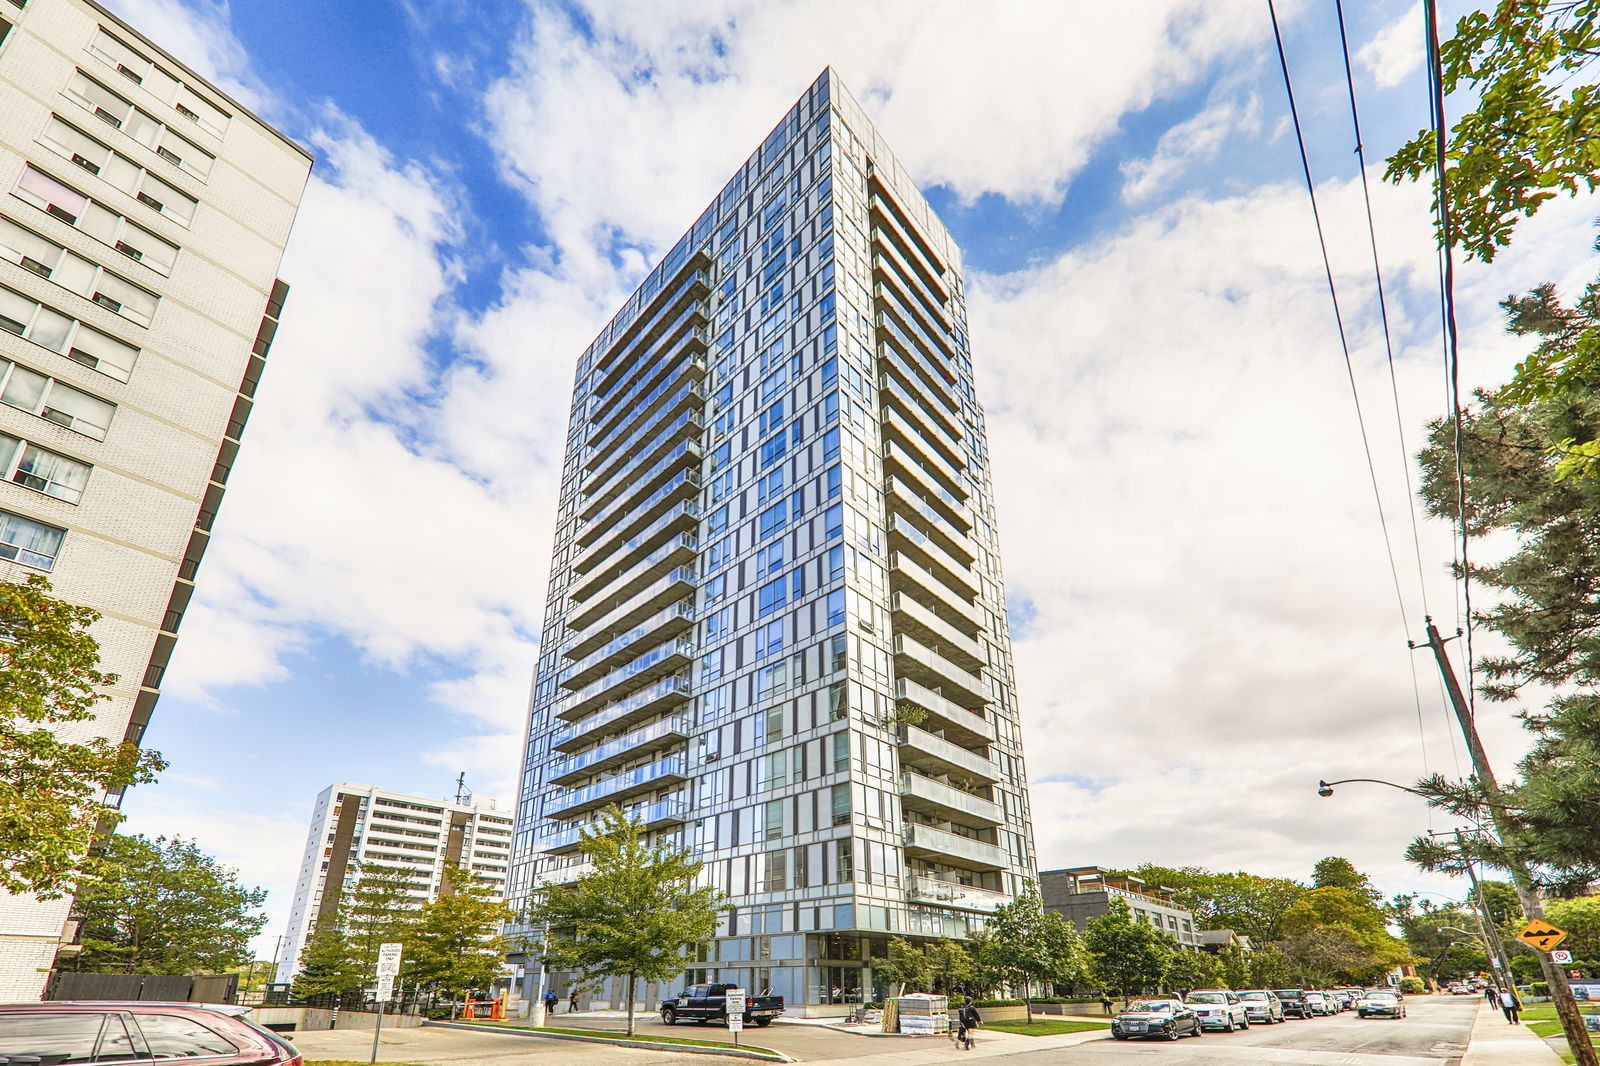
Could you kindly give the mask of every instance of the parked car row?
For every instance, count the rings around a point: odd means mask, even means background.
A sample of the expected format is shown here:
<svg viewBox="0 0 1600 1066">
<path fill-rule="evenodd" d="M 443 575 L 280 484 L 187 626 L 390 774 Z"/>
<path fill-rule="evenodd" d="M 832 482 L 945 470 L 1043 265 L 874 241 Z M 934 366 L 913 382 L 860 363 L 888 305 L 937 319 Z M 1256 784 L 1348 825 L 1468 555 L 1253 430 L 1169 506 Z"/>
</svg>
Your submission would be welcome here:
<svg viewBox="0 0 1600 1066">
<path fill-rule="evenodd" d="M 1174 1041 L 1186 1036 L 1200 1036 L 1207 1028 L 1228 1032 L 1249 1028 L 1253 1024 L 1282 1024 L 1290 1018 L 1304 1019 L 1329 1016 L 1354 1009 L 1360 1017 L 1404 1017 L 1405 1010 L 1398 992 L 1388 989 L 1345 988 L 1323 989 L 1196 990 L 1181 998 L 1153 998 L 1134 1001 L 1113 1019 L 1111 1031 L 1116 1040 L 1155 1038 Z"/>
<path fill-rule="evenodd" d="M 125 1003 L 51 1002 L 0 1005 L 0 1061 L 20 1066 L 69 1066 L 74 1063 L 112 1064 L 125 1062 L 132 1066 L 147 1066 L 152 1060 L 204 1058 L 208 1066 L 302 1066 L 302 1057 L 282 1034 L 271 1032 L 247 1020 L 248 1007 L 143 1001 Z"/>
</svg>

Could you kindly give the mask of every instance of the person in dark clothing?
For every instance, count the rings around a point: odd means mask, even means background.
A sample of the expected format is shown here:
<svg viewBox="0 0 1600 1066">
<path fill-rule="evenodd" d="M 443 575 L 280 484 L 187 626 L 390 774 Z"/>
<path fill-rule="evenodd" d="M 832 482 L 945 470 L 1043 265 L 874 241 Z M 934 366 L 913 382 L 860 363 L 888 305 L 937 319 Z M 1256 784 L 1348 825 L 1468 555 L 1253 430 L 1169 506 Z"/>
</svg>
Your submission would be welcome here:
<svg viewBox="0 0 1600 1066">
<path fill-rule="evenodd" d="M 957 1012 L 957 1025 L 956 1042 L 958 1047 L 969 1050 L 973 1048 L 975 1043 L 972 1032 L 981 1025 L 981 1018 L 969 995 Z"/>
<path fill-rule="evenodd" d="M 577 988 L 573 988 L 568 998 L 569 1006 L 569 1013 L 573 1013 L 579 1011 L 579 992 Z"/>
<path fill-rule="evenodd" d="M 1497 986 L 1493 985 L 1488 985 L 1485 990 L 1485 997 L 1490 1004 L 1498 1006 L 1499 1002 L 1499 990 Z"/>
<path fill-rule="evenodd" d="M 556 1008 L 558 1001 L 558 997 L 553 989 L 547 989 L 543 997 L 544 1004 L 548 1013 L 553 1014 L 556 1012 Z"/>
<path fill-rule="evenodd" d="M 1108 994 L 1103 992 L 1100 1001 L 1105 1015 L 1112 1015 L 1112 1001 Z"/>
</svg>

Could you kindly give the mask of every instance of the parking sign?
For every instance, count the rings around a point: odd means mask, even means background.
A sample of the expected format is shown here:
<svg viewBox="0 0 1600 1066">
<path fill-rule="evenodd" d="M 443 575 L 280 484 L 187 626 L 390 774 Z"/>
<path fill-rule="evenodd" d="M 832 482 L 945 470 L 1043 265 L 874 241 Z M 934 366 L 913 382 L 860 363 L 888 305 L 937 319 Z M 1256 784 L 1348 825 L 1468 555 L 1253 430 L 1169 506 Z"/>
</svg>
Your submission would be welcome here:
<svg viewBox="0 0 1600 1066">
<path fill-rule="evenodd" d="M 725 1009 L 728 1031 L 733 1032 L 743 1031 L 743 1017 L 747 1004 L 747 994 L 744 988 L 730 988 L 725 991 Z"/>
<path fill-rule="evenodd" d="M 1565 950 L 1556 950 L 1551 952 L 1552 961 L 1558 964 L 1570 964 L 1572 960 L 1572 952 Z"/>
<path fill-rule="evenodd" d="M 403 949 L 403 943 L 385 943 L 380 946 L 377 960 L 376 975 L 381 978 L 397 976 L 400 971 Z"/>
</svg>

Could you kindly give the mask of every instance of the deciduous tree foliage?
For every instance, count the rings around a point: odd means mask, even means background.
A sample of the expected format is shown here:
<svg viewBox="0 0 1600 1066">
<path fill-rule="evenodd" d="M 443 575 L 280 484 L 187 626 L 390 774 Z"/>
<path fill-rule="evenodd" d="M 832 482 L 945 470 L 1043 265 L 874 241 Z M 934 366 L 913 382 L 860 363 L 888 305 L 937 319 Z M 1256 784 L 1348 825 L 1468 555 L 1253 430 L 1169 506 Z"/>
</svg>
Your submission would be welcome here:
<svg viewBox="0 0 1600 1066">
<path fill-rule="evenodd" d="M 1145 881 L 1175 889 L 1174 902 L 1194 913 L 1199 929 L 1231 929 L 1260 943 L 1280 939 L 1282 915 L 1306 889 L 1303 884 L 1290 879 L 1266 877 L 1246 872 L 1218 873 L 1196 867 L 1170 868 L 1146 863 L 1133 872 Z"/>
<path fill-rule="evenodd" d="M 472 991 L 487 991 L 502 969 L 509 943 L 499 930 L 515 915 L 511 907 L 495 899 L 492 886 L 461 866 L 447 863 L 444 876 L 449 889 L 422 907 L 415 920 L 393 930 L 389 935 L 399 935 L 404 946 L 401 978 L 407 985 L 434 989 L 455 999 Z"/>
<path fill-rule="evenodd" d="M 932 983 L 932 969 L 929 958 L 922 948 L 903 937 L 895 936 L 889 940 L 887 957 L 874 963 L 874 975 L 886 982 L 889 987 L 889 995 L 893 996 L 930 991 Z"/>
<path fill-rule="evenodd" d="M 1126 999 L 1131 995 L 1159 989 L 1167 972 L 1171 954 L 1170 940 L 1161 932 L 1143 921 L 1135 921 L 1129 907 L 1121 900 L 1112 900 L 1106 913 L 1088 921 L 1083 939 L 1090 972 L 1096 983 Z"/>
<path fill-rule="evenodd" d="M 1589 68 L 1600 51 L 1600 0 L 1501 0 L 1492 11 L 1472 11 L 1457 21 L 1454 36 L 1440 44 L 1443 91 L 1477 90 L 1478 106 L 1456 119 L 1447 137 L 1446 163 L 1449 204 L 1458 243 L 1470 256 L 1488 261 L 1508 242 L 1517 222 L 1559 195 L 1594 189 L 1600 177 L 1600 96 Z M 1386 175 L 1390 180 L 1426 179 L 1438 160 L 1433 132 L 1423 129 L 1389 159 Z"/>
<path fill-rule="evenodd" d="M 91 735 L 97 705 L 110 697 L 104 690 L 117 679 L 99 670 L 99 644 L 89 632 L 100 613 L 53 597 L 48 580 L 33 574 L 24 583 L 0 582 L 0 889 L 52 898 L 73 890 L 80 880 L 97 877 L 97 859 L 89 853 L 94 834 L 121 819 L 120 811 L 102 801 L 105 794 L 151 780 L 165 765 L 159 754 Z"/>
<path fill-rule="evenodd" d="M 1383 895 L 1371 882 L 1369 878 L 1354 867 L 1353 863 L 1344 857 L 1330 856 L 1318 861 L 1313 868 L 1312 887 L 1317 888 L 1335 887 L 1346 889 L 1375 907 L 1383 902 Z"/>
<path fill-rule="evenodd" d="M 983 945 L 988 965 L 1006 975 L 1006 979 L 1016 987 L 1016 992 L 1026 1001 L 1030 993 L 1029 985 L 1035 982 L 1070 983 L 1081 974 L 1084 960 L 1079 936 L 1075 928 L 1060 914 L 1045 910 L 1037 886 L 1029 881 L 1020 894 L 996 909 L 986 924 L 988 935 Z M 1026 1009 L 1031 1023 L 1031 1005 Z"/>
<path fill-rule="evenodd" d="M 157 974 L 192 974 L 230 971 L 249 960 L 248 944 L 267 921 L 260 909 L 266 898 L 266 890 L 242 886 L 231 868 L 223 867 L 188 840 L 114 835 L 97 846 L 103 875 L 81 887 L 75 908 L 82 917 L 82 954 L 62 961 L 65 967 L 76 971 Z"/>
<path fill-rule="evenodd" d="M 1376 980 L 1384 971 L 1409 961 L 1412 955 L 1404 943 L 1386 932 L 1387 916 L 1367 898 L 1350 889 L 1333 886 L 1310 889 L 1284 915 L 1284 930 L 1290 935 L 1284 949 L 1287 957 L 1309 980 L 1314 974 L 1319 980 L 1330 975 L 1365 984 Z M 1325 936 L 1330 931 L 1348 934 L 1340 937 Z"/>
<path fill-rule="evenodd" d="M 722 893 L 711 887 L 695 884 L 703 864 L 685 847 L 645 844 L 643 826 L 615 806 L 603 812 L 597 830 L 585 833 L 580 845 L 594 869 L 571 886 L 548 886 L 538 894 L 528 916 L 531 924 L 550 930 L 537 950 L 552 969 L 577 970 L 586 978 L 622 977 L 627 980 L 628 1032 L 634 1031 L 633 1001 L 638 980 L 663 981 L 683 971 L 688 954 L 711 940 L 726 906 Z"/>
<path fill-rule="evenodd" d="M 299 972 L 293 977 L 293 992 L 300 997 L 350 992 L 368 985 L 374 978 L 357 963 L 354 950 L 337 921 L 325 921 L 316 924 L 299 956 Z"/>
</svg>

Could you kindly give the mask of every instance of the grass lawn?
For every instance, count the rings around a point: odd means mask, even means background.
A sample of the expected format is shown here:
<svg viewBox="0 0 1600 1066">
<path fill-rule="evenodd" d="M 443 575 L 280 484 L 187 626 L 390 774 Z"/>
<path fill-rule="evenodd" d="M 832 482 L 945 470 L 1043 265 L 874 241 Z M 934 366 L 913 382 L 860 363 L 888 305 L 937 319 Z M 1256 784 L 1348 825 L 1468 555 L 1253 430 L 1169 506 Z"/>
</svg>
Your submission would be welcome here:
<svg viewBox="0 0 1600 1066">
<path fill-rule="evenodd" d="M 731 1034 L 728 1039 L 718 1041 L 676 1037 L 639 1034 L 629 1037 L 624 1029 L 536 1027 L 515 1023 L 484 1021 L 463 1023 L 578 1036 L 595 1036 L 647 1043 L 658 1043 L 718 1047 L 730 1046 L 733 1042 Z M 772 1049 L 748 1043 L 741 1036 L 740 1047 L 757 1051 L 772 1051 Z"/>
<path fill-rule="evenodd" d="M 1563 1030 L 1553 1005 L 1540 1005 L 1524 1009 L 1521 1015 L 1523 1022 L 1537 1035 L 1542 1038 L 1562 1034 Z M 1589 1014 L 1600 1013 L 1600 1006 L 1579 1004 L 1580 1013 Z M 1565 1062 L 1575 1064 L 1575 1056 L 1569 1049 L 1561 1053 Z"/>
<path fill-rule="evenodd" d="M 1108 1030 L 1111 1023 L 1089 1020 L 1062 1020 L 1038 1018 L 1031 1025 L 1025 1021 L 984 1022 L 979 1031 L 994 1030 L 1023 1035 L 1038 1036 L 1050 1036 L 1092 1030 Z"/>
</svg>

